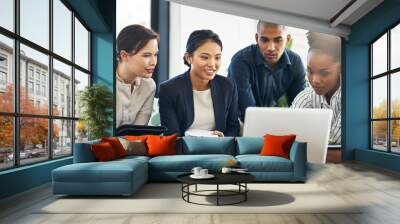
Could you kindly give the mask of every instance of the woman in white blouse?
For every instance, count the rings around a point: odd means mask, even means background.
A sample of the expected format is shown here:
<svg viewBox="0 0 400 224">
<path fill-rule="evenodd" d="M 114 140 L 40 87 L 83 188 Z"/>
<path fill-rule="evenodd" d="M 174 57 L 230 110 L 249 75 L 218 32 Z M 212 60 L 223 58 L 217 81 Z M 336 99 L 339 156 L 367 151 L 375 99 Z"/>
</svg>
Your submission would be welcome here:
<svg viewBox="0 0 400 224">
<path fill-rule="evenodd" d="M 331 126 L 330 137 L 329 144 L 341 144 L 341 90 L 340 86 L 341 72 L 341 45 L 340 38 L 330 35 L 312 32 L 308 32 L 307 37 L 310 48 L 309 47 L 307 62 L 307 74 L 308 80 L 312 88 L 307 88 L 298 94 L 292 103 L 291 107 L 296 108 L 318 108 L 333 109 L 333 116 Z"/>
<path fill-rule="evenodd" d="M 118 34 L 117 41 L 117 57 L 116 80 L 116 121 L 116 127 L 127 124 L 134 125 L 147 125 L 149 121 L 152 111 L 154 98 L 156 87 L 154 80 L 151 78 L 157 63 L 159 37 L 157 33 L 140 25 L 131 25 L 126 27 Z"/>
</svg>

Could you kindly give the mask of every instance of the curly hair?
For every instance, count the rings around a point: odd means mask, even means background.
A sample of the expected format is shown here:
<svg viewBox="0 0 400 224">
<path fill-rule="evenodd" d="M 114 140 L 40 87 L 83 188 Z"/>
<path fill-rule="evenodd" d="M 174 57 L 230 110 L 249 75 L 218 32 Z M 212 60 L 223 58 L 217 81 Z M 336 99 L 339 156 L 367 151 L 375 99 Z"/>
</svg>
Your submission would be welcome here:
<svg viewBox="0 0 400 224">
<path fill-rule="evenodd" d="M 309 31 L 306 35 L 307 35 L 307 38 L 309 46 L 309 52 L 314 50 L 318 50 L 330 55 L 335 59 L 333 60 L 340 62 L 341 60 L 341 41 L 339 37 L 331 35 Z"/>
</svg>

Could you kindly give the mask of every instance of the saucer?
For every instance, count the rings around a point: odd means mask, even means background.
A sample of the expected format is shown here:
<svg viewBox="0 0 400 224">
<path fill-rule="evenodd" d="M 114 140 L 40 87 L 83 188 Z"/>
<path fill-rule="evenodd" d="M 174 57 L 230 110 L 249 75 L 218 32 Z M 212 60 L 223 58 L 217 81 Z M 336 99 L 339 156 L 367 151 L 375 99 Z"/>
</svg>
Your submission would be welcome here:
<svg viewBox="0 0 400 224">
<path fill-rule="evenodd" d="M 215 176 L 211 174 L 203 175 L 196 175 L 192 174 L 191 176 L 190 174 L 190 178 L 197 179 L 210 179 L 215 177 Z"/>
</svg>

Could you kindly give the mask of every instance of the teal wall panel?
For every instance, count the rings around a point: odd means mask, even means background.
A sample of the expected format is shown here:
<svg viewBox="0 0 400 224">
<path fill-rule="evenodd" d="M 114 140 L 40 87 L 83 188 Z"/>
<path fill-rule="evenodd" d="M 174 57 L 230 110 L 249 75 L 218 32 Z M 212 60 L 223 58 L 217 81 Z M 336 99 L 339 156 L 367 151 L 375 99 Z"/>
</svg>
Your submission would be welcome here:
<svg viewBox="0 0 400 224">
<path fill-rule="evenodd" d="M 113 56 L 114 49 L 113 45 L 114 37 L 114 33 L 92 33 L 92 67 L 93 83 L 99 83 L 104 84 L 109 87 L 111 91 L 113 91 L 114 75 L 114 54 Z"/>
<path fill-rule="evenodd" d="M 370 165 L 376 166 L 395 171 L 400 172 L 400 155 L 398 155 L 390 153 L 382 152 L 374 150 L 374 151 L 366 149 L 356 149 L 355 152 L 355 159 L 358 161 L 364 162 L 369 164 Z"/>
<path fill-rule="evenodd" d="M 114 0 L 66 0 L 66 1 L 79 15 L 84 21 L 87 26 L 89 26 L 90 29 L 95 32 L 108 32 L 112 31 L 111 27 L 109 25 L 106 21 L 106 19 L 100 10 L 99 4 L 103 4 L 107 1 L 111 3 L 116 1 Z"/>
<path fill-rule="evenodd" d="M 346 160 L 354 160 L 354 149 L 358 147 L 367 148 L 369 140 L 369 84 L 368 79 L 369 75 L 368 62 L 369 64 L 368 55 L 368 49 L 367 45 L 356 45 L 347 45 L 345 49 L 345 62 L 346 66 L 343 78 L 345 79 L 344 86 L 345 93 L 342 99 L 344 102 L 344 109 L 342 113 L 345 118 L 343 145 L 342 157 Z"/>
<path fill-rule="evenodd" d="M 344 127 L 344 140 L 342 150 L 342 158 L 345 160 L 355 160 L 393 170 L 400 170 L 400 156 L 391 154 L 373 151 L 369 149 L 370 141 L 370 133 L 369 114 L 370 110 L 369 79 L 369 44 L 384 32 L 395 24 L 400 22 L 400 0 L 386 0 L 356 23 L 351 28 L 351 34 L 348 41 L 345 42 L 345 65 L 343 77 L 344 77 L 344 93 L 342 97 L 344 108 L 343 114 L 345 122 Z"/>
<path fill-rule="evenodd" d="M 72 163 L 72 157 L 57 160 L 49 161 L 43 163 L 31 165 L 10 170 L 0 172 L 0 186 L 1 184 L 0 193 L 0 199 L 11 196 L 13 195 L 30 189 L 47 183 L 51 180 L 51 171 L 56 168 L 62 166 L 67 165 Z"/>
</svg>

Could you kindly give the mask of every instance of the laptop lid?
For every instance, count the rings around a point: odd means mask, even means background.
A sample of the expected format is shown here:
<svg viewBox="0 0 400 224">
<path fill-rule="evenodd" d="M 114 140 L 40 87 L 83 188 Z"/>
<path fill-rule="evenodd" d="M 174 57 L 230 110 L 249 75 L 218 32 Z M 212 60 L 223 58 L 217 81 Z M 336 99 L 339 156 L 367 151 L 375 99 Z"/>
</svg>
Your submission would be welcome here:
<svg viewBox="0 0 400 224">
<path fill-rule="evenodd" d="M 307 158 L 308 162 L 317 163 L 325 163 L 332 116 L 332 110 L 328 109 L 292 108 L 259 107 L 258 107 L 248 107 L 245 114 L 245 119 L 243 131 L 243 136 L 250 136 L 255 137 L 263 136 L 267 134 L 277 135 L 296 134 L 296 141 L 303 142 L 307 142 Z"/>
</svg>

